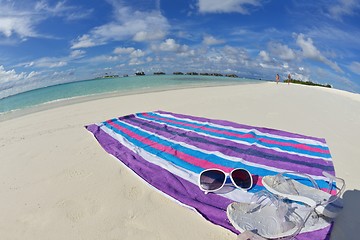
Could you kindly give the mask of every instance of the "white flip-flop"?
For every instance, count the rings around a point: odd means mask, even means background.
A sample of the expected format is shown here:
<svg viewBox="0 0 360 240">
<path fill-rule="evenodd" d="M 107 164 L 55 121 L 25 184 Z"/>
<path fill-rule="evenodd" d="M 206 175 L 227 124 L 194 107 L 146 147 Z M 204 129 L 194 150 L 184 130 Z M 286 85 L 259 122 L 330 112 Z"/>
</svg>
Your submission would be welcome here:
<svg viewBox="0 0 360 240">
<path fill-rule="evenodd" d="M 243 203 L 235 202 L 230 204 L 227 208 L 227 216 L 232 225 L 239 231 L 242 233 L 250 231 L 266 239 L 274 239 L 286 237 L 290 237 L 291 239 L 300 233 L 310 232 L 322 229 L 329 226 L 330 222 L 329 220 L 318 216 L 314 209 L 308 206 L 293 203 L 293 205 L 267 191 L 264 190 L 254 194 L 251 203 Z"/>
<path fill-rule="evenodd" d="M 274 239 L 291 236 L 296 236 L 304 225 L 302 218 L 293 211 L 289 211 L 288 204 L 277 199 L 270 193 L 263 191 L 256 195 L 257 200 L 250 203 L 246 203 L 232 202 L 227 208 L 227 216 L 233 226 L 242 233 L 246 231 L 251 231 L 267 239 Z"/>
<path fill-rule="evenodd" d="M 331 195 L 330 193 L 320 190 L 313 178 L 308 175 L 291 172 L 283 172 L 285 173 L 280 173 L 274 176 L 267 176 L 263 177 L 262 182 L 263 186 L 269 191 L 279 196 L 295 201 L 304 203 L 311 207 L 315 209 L 316 212 L 325 216 L 329 218 L 335 218 L 343 208 L 343 202 L 340 196 L 345 188 L 345 183 L 343 179 L 337 178 L 325 172 L 323 173 L 329 180 L 329 188 L 333 182 L 341 182 L 342 185 L 339 191 L 336 195 Z M 293 174 L 294 178 L 297 176 L 301 176 L 306 178 L 310 180 L 314 186 L 312 187 L 307 186 L 289 177 L 285 177 L 284 174 Z"/>
</svg>

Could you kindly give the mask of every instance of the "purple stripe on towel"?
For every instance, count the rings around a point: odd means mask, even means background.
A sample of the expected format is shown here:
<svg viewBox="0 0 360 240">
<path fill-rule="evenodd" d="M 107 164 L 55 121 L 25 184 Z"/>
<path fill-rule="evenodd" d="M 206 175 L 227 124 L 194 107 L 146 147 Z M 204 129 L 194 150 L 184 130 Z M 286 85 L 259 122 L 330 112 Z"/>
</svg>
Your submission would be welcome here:
<svg viewBox="0 0 360 240">
<path fill-rule="evenodd" d="M 151 122 L 138 118 L 123 118 L 122 121 L 166 138 L 185 143 L 210 151 L 218 151 L 226 155 L 234 157 L 239 157 L 247 161 L 263 165 L 291 171 L 297 170 L 308 174 L 321 176 L 324 170 L 334 175 L 334 169 L 331 162 L 326 162 L 321 159 L 312 158 L 291 154 L 280 152 L 270 149 L 261 148 L 254 145 L 245 145 L 222 139 L 215 139 L 209 136 L 200 135 L 192 131 L 187 131 L 169 126 L 164 127 L 164 125 L 156 122 Z"/>
<path fill-rule="evenodd" d="M 171 115 L 175 117 L 191 119 L 196 121 L 207 122 L 208 122 L 225 126 L 248 129 L 255 129 L 264 132 L 286 137 L 299 138 L 305 138 L 315 140 L 326 144 L 326 143 L 325 139 L 321 138 L 314 137 L 302 135 L 300 134 L 292 133 L 280 130 L 273 129 L 261 127 L 257 127 L 245 125 L 237 123 L 224 120 L 220 120 L 210 119 L 199 117 L 186 115 L 175 113 L 168 112 L 159 110 L 154 113 L 167 114 Z"/>
<path fill-rule="evenodd" d="M 260 132 L 254 128 L 250 130 L 244 130 L 236 131 L 236 129 L 227 127 L 221 125 L 213 126 L 208 122 L 195 122 L 188 119 L 179 119 L 168 115 L 164 115 L 153 113 L 138 113 L 135 117 L 144 118 L 151 121 L 158 122 L 162 124 L 174 126 L 176 128 L 180 127 L 188 131 L 193 131 L 200 132 L 203 134 L 215 136 L 228 139 L 232 141 L 240 141 L 247 145 L 252 144 L 258 144 L 263 147 L 268 148 L 277 149 L 281 151 L 287 151 L 304 155 L 304 154 L 316 157 L 317 156 L 319 157 L 330 158 L 330 154 L 329 150 L 326 146 L 321 146 L 323 143 L 305 138 L 282 137 L 282 136 L 271 134 L 265 131 Z M 310 144 L 309 140 L 314 142 Z M 271 136 L 265 136 L 267 135 L 273 135 Z"/>
</svg>

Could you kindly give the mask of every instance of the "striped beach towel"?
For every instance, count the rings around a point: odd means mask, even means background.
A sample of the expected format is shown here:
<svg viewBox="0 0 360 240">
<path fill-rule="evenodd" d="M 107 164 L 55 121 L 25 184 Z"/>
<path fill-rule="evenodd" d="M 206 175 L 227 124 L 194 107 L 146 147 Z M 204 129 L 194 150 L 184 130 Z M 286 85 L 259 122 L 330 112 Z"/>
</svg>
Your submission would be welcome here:
<svg viewBox="0 0 360 240">
<path fill-rule="evenodd" d="M 262 177 L 286 171 L 295 171 L 308 174 L 313 177 L 321 188 L 328 188 L 326 178 L 322 175 L 323 171 L 335 175 L 330 152 L 324 139 L 313 137 L 267 128 L 249 126 L 227 121 L 210 119 L 161 111 L 154 111 L 129 115 L 86 126 L 106 151 L 114 156 L 154 187 L 182 204 L 195 210 L 208 220 L 232 231 L 238 233 L 229 222 L 226 215 L 226 207 L 234 201 L 249 202 L 253 194 L 264 189 L 261 182 Z M 199 174 L 203 169 L 218 168 L 228 173 L 235 168 L 244 168 L 251 172 L 254 180 L 254 186 L 247 192 L 237 189 L 220 193 L 204 194 L 197 185 Z M 331 224 L 322 229 L 300 234 L 297 239 L 328 239 L 331 229 Z"/>
</svg>

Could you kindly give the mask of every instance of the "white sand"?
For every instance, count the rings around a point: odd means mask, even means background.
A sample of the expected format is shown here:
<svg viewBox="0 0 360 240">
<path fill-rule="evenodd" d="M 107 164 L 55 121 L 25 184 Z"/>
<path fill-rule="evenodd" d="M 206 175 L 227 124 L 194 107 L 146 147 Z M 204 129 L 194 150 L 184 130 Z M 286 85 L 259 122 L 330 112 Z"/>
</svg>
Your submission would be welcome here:
<svg viewBox="0 0 360 240">
<path fill-rule="evenodd" d="M 358 239 L 360 208 L 359 174 L 360 168 L 360 95 L 337 90 L 286 84 L 262 83 L 260 84 L 190 89 L 116 97 L 101 99 L 59 107 L 0 122 L 0 204 L 1 208 L 0 223 L 0 239 L 53 239 L 87 239 L 180 239 L 236 239 L 236 235 L 205 220 L 196 213 L 179 205 L 153 189 L 103 150 L 94 138 L 84 127 L 85 125 L 136 112 L 162 110 L 211 118 L 224 119 L 250 125 L 268 127 L 313 136 L 325 138 L 331 151 L 337 176 L 346 179 L 347 189 L 344 195 L 345 209 L 337 219 L 333 230 L 332 239 Z"/>
</svg>

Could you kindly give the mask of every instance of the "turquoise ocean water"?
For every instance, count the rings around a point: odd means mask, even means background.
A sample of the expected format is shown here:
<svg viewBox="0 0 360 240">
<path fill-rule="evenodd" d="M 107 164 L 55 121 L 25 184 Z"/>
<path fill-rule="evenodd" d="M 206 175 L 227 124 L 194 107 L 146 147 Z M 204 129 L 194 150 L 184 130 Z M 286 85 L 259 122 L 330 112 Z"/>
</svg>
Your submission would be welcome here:
<svg viewBox="0 0 360 240">
<path fill-rule="evenodd" d="M 151 76 L 136 76 L 115 78 L 97 79 L 75 82 L 51 86 L 25 92 L 0 99 L 0 115 L 19 110 L 31 108 L 41 105 L 71 99 L 76 99 L 87 96 L 101 96 L 101 94 L 112 93 L 122 95 L 136 93 L 160 91 L 173 89 L 212 86 L 226 85 L 248 83 L 256 83 L 260 81 L 250 79 L 225 77 L 203 76 L 177 75 L 153 75 Z"/>
</svg>

